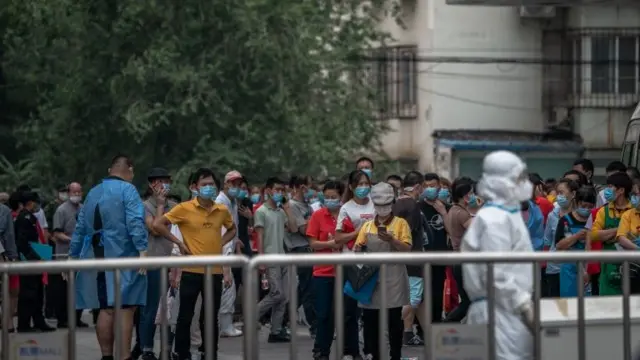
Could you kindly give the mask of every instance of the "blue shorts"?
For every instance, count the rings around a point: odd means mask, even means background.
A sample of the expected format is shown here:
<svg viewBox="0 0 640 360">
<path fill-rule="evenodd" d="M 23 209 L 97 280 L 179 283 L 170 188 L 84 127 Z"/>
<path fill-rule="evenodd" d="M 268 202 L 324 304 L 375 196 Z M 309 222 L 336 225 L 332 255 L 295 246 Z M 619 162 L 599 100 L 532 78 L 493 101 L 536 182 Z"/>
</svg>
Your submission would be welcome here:
<svg viewBox="0 0 640 360">
<path fill-rule="evenodd" d="M 410 304 L 413 308 L 417 308 L 422 302 L 423 298 L 424 286 L 424 282 L 422 278 L 418 277 L 409 277 L 410 293 Z"/>
</svg>

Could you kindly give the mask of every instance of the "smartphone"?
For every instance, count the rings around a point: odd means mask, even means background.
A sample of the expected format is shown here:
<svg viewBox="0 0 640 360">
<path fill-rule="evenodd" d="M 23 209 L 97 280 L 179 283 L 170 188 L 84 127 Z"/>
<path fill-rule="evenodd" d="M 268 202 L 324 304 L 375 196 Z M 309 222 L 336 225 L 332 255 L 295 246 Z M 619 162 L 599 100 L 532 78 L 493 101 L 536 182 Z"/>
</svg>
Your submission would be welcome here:
<svg viewBox="0 0 640 360">
<path fill-rule="evenodd" d="M 385 226 L 379 226 L 378 225 L 377 230 L 379 234 L 382 233 L 386 233 L 387 231 Z"/>
</svg>

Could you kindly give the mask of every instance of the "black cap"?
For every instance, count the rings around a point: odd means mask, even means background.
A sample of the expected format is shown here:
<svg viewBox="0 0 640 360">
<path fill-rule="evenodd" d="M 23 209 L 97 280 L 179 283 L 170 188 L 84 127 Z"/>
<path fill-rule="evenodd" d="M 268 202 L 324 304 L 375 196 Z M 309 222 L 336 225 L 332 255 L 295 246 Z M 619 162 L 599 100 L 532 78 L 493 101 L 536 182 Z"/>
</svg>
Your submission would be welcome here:
<svg viewBox="0 0 640 360">
<path fill-rule="evenodd" d="M 162 178 L 170 179 L 172 177 L 171 176 L 167 170 L 163 168 L 158 167 L 156 168 L 152 168 L 148 175 L 147 180 L 151 181 L 155 179 Z"/>
</svg>

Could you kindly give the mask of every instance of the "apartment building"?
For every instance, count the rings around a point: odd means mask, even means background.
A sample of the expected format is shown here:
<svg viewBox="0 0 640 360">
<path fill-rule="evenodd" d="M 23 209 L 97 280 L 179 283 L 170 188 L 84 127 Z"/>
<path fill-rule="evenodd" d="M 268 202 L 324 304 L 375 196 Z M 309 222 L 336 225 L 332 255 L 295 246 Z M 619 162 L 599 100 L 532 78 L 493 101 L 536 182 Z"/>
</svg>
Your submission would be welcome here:
<svg viewBox="0 0 640 360">
<path fill-rule="evenodd" d="M 609 2 L 600 7 L 515 6 L 518 0 L 400 0 L 402 12 L 399 21 L 389 18 L 380 25 L 392 34 L 394 41 L 378 51 L 371 65 L 381 95 L 379 114 L 393 130 L 384 137 L 385 150 L 390 157 L 414 164 L 424 171 L 436 171 L 449 178 L 460 174 L 479 175 L 483 155 L 494 149 L 508 149 L 519 152 L 526 160 L 530 169 L 546 177 L 556 176 L 568 168 L 575 158 L 583 155 L 593 159 L 600 172 L 609 161 L 619 158 L 625 127 L 635 106 L 640 100 L 640 2 Z"/>
</svg>

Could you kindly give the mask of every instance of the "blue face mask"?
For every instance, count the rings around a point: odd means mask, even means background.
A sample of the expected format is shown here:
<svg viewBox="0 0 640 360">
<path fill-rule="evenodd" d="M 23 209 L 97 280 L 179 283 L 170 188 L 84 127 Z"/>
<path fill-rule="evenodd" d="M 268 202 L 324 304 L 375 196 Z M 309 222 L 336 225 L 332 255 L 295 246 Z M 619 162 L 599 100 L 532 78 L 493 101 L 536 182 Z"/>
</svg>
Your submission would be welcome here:
<svg viewBox="0 0 640 360">
<path fill-rule="evenodd" d="M 316 192 L 314 190 L 310 189 L 309 189 L 305 192 L 304 196 L 305 200 L 309 201 L 311 199 L 316 196 Z"/>
<path fill-rule="evenodd" d="M 278 193 L 273 193 L 271 196 L 271 198 L 278 206 L 282 204 L 283 198 L 284 198 L 282 193 L 276 192 Z"/>
<path fill-rule="evenodd" d="M 237 199 L 242 200 L 244 200 L 248 195 L 248 191 L 243 189 L 240 189 L 237 195 Z"/>
<path fill-rule="evenodd" d="M 217 188 L 214 186 L 210 185 L 206 185 L 206 186 L 201 187 L 199 191 L 199 197 L 200 197 L 206 200 L 214 200 L 217 195 Z"/>
<path fill-rule="evenodd" d="M 630 202 L 632 207 L 637 208 L 640 204 L 640 196 L 636 195 L 632 195 L 630 198 Z"/>
<path fill-rule="evenodd" d="M 431 201 L 436 199 L 438 196 L 438 191 L 439 189 L 435 187 L 426 187 L 421 195 L 424 198 Z"/>
<path fill-rule="evenodd" d="M 254 204 L 256 204 L 260 202 L 261 198 L 260 194 L 252 194 L 251 197 L 251 202 Z"/>
<path fill-rule="evenodd" d="M 446 188 L 441 188 L 438 193 L 438 199 L 442 201 L 447 201 L 449 198 L 449 190 Z"/>
<path fill-rule="evenodd" d="M 591 212 L 591 209 L 585 208 L 579 208 L 575 210 L 579 215 L 586 218 L 587 216 L 588 218 Z"/>
<path fill-rule="evenodd" d="M 239 193 L 239 188 L 235 187 L 228 189 L 228 193 L 231 198 L 237 198 Z"/>
<path fill-rule="evenodd" d="M 357 198 L 362 199 L 363 199 L 369 195 L 370 191 L 370 187 L 366 186 L 360 186 L 355 189 L 354 194 Z"/>
<path fill-rule="evenodd" d="M 372 176 L 372 169 L 361 169 L 361 171 L 363 171 L 369 178 L 370 180 Z"/>
<path fill-rule="evenodd" d="M 324 203 L 326 207 L 330 210 L 335 210 L 339 208 L 340 208 L 341 204 L 340 199 L 326 199 Z"/>
<path fill-rule="evenodd" d="M 569 207 L 570 203 L 570 201 L 563 195 L 559 195 L 556 197 L 556 201 L 561 208 L 565 209 Z"/>
<path fill-rule="evenodd" d="M 478 206 L 477 198 L 475 194 L 471 194 L 469 197 L 468 204 L 468 206 L 474 208 Z"/>
<path fill-rule="evenodd" d="M 605 188 L 603 194 L 604 196 L 606 201 L 609 202 L 614 201 L 615 199 L 615 192 L 613 188 L 609 187 Z"/>
<path fill-rule="evenodd" d="M 163 190 L 167 192 L 169 192 L 171 189 L 171 185 L 167 183 L 164 183 L 163 186 Z"/>
</svg>

